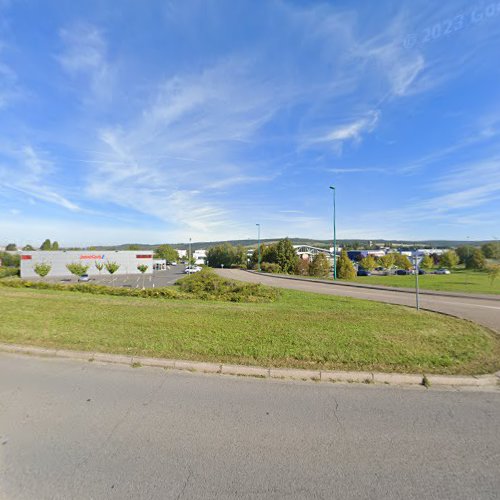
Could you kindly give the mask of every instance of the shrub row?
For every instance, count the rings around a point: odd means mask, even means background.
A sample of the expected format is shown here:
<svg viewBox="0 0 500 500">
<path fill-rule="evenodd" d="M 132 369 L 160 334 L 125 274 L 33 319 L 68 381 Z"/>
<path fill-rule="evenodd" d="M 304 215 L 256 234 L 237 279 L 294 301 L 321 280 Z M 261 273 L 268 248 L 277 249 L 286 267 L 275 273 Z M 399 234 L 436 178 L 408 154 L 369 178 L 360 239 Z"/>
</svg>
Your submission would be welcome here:
<svg viewBox="0 0 500 500">
<path fill-rule="evenodd" d="M 126 296 L 148 298 L 181 299 L 192 299 L 239 302 L 271 302 L 277 299 L 280 294 L 279 290 L 256 284 L 239 283 L 224 279 L 216 275 L 213 271 L 206 269 L 199 273 L 181 279 L 178 287 L 149 288 L 145 289 L 131 288 L 124 288 L 82 283 L 73 284 L 53 283 L 42 281 L 27 281 L 19 279 L 7 278 L 0 281 L 1 286 L 16 288 L 27 288 L 66 291 L 72 291 L 100 295 Z"/>
<path fill-rule="evenodd" d="M 7 277 L 18 276 L 19 274 L 19 268 L 13 267 L 0 267 L 0 279 L 3 278 Z"/>
</svg>

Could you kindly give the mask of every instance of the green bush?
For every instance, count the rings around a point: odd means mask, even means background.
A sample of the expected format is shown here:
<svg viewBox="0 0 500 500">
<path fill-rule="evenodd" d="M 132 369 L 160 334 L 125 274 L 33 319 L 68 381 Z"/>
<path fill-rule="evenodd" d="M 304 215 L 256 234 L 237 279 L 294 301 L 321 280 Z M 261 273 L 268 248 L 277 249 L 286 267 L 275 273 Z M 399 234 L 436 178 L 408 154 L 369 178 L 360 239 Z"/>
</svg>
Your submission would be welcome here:
<svg viewBox="0 0 500 500">
<path fill-rule="evenodd" d="M 279 290 L 258 284 L 254 284 L 237 282 L 223 278 L 217 275 L 210 268 L 205 268 L 201 271 L 181 279 L 177 283 L 179 289 L 183 292 L 204 300 L 220 300 L 238 302 L 271 302 L 277 299 L 280 295 Z"/>
<path fill-rule="evenodd" d="M 0 281 L 1 286 L 16 288 L 30 288 L 47 290 L 72 291 L 100 295 L 127 296 L 149 298 L 180 299 L 195 299 L 240 302 L 273 302 L 280 296 L 279 290 L 258 284 L 249 284 L 236 282 L 222 278 L 206 267 L 203 271 L 181 279 L 177 288 L 169 287 L 140 289 L 116 287 L 83 283 L 66 284 L 62 283 L 53 283 L 38 281 L 34 282 L 11 278 L 6 278 Z"/>
<path fill-rule="evenodd" d="M 261 265 L 261 270 L 262 272 L 271 273 L 278 273 L 282 272 L 280 265 L 276 263 L 262 262 Z"/>
<path fill-rule="evenodd" d="M 11 267 L 0 267 L 0 279 L 3 278 L 14 276 L 19 276 L 20 272 L 19 268 Z"/>
</svg>

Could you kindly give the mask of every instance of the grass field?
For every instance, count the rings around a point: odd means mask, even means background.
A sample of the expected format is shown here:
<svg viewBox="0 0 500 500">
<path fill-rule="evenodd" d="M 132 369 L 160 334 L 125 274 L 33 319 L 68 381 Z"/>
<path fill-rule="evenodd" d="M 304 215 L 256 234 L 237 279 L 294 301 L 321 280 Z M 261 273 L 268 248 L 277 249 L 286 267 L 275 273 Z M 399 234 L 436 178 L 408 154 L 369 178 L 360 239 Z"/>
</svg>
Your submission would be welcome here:
<svg viewBox="0 0 500 500">
<path fill-rule="evenodd" d="M 438 275 L 428 274 L 419 276 L 419 285 L 422 289 L 468 293 L 489 294 L 500 294 L 500 279 L 495 280 L 492 285 L 490 278 L 486 272 L 463 270 L 453 270 L 451 274 L 447 275 Z M 359 283 L 411 288 L 415 287 L 415 276 L 411 275 L 405 276 L 399 276 L 380 276 L 358 277 L 354 280 Z"/>
<path fill-rule="evenodd" d="M 409 308 L 353 299 L 284 290 L 279 301 L 271 303 L 236 303 L 192 300 L 171 300 L 93 295 L 64 291 L 0 288 L 0 341 L 4 342 L 82 350 L 281 367 L 370 370 L 424 373 L 480 374 L 500 370 L 500 339 L 481 327 L 464 321 L 428 312 L 417 312 Z"/>
</svg>

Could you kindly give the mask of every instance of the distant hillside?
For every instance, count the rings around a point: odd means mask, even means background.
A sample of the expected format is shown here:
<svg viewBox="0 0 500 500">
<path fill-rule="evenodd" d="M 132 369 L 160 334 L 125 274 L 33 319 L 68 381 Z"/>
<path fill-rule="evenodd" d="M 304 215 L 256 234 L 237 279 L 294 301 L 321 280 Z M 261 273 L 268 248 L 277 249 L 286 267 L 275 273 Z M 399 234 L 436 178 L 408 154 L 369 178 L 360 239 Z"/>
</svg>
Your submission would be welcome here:
<svg viewBox="0 0 500 500">
<path fill-rule="evenodd" d="M 445 248 L 455 247 L 461 245 L 473 245 L 478 246 L 491 240 L 476 241 L 456 240 L 429 240 L 419 241 L 397 240 L 374 239 L 370 240 L 364 239 L 339 239 L 336 243 L 340 246 L 347 245 L 351 247 L 355 245 L 360 248 L 364 248 L 370 244 L 375 245 L 388 245 L 388 244 L 413 247 L 416 245 L 422 247 Z M 206 249 L 224 243 L 228 243 L 235 246 L 240 245 L 247 247 L 255 247 L 258 243 L 258 239 L 242 239 L 240 240 L 234 240 L 203 242 L 192 242 L 191 245 L 192 250 Z M 127 243 L 127 244 L 112 246 L 93 246 L 88 248 L 95 250 L 128 250 L 131 246 L 146 250 L 155 250 L 160 244 Z M 309 245 L 321 248 L 328 248 L 332 246 L 332 240 L 318 240 L 307 238 L 289 238 L 294 245 Z M 176 249 L 187 249 L 190 243 L 175 243 L 170 245 Z M 277 242 L 280 238 L 274 238 L 270 239 L 261 239 L 261 243 L 270 244 Z"/>
</svg>

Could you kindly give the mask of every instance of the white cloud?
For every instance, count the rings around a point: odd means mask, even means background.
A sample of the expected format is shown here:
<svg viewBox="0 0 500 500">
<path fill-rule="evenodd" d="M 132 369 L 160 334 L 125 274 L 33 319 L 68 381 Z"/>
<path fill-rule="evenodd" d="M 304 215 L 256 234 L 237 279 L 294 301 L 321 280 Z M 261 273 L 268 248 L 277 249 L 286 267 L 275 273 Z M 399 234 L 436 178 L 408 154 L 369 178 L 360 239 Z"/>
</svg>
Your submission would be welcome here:
<svg viewBox="0 0 500 500">
<path fill-rule="evenodd" d="M 362 134 L 373 131 L 379 119 L 379 111 L 372 111 L 365 116 L 350 123 L 347 123 L 335 128 L 322 138 L 317 139 L 317 142 L 341 142 L 351 140 L 357 142 L 361 140 Z"/>
<path fill-rule="evenodd" d="M 87 179 L 86 194 L 97 199 L 106 199 L 121 206 L 125 206 L 179 226 L 208 234 L 212 231 L 235 227 L 236 222 L 230 223 L 230 208 L 221 197 L 219 191 L 251 183 L 272 181 L 281 172 L 264 170 L 259 164 L 239 161 L 241 148 L 251 143 L 259 129 L 288 98 L 281 90 L 253 75 L 253 65 L 247 60 L 226 59 L 197 73 L 178 74 L 159 85 L 154 96 L 139 114 L 120 126 L 102 128 L 99 135 L 101 143 L 100 152 L 94 155 L 94 167 Z"/>
<path fill-rule="evenodd" d="M 33 198 L 60 206 L 71 211 L 79 211 L 80 207 L 58 192 L 54 186 L 50 183 L 50 175 L 55 172 L 54 164 L 48 159 L 44 157 L 44 153 L 37 152 L 32 146 L 28 145 L 18 150 L 4 150 L 0 152 L 8 158 L 9 163 L 9 167 L 5 167 L 0 164 L 0 173 L 2 173 L 2 179 L 0 183 L 3 187 L 25 194 L 30 200 L 30 204 Z"/>
<path fill-rule="evenodd" d="M 113 89 L 113 83 L 114 73 L 112 65 L 108 62 L 106 42 L 100 31 L 94 26 L 89 24 L 80 23 L 61 30 L 60 37 L 64 45 L 64 50 L 57 57 L 61 65 L 72 77 L 83 76 L 89 80 L 90 86 L 94 97 L 103 98 L 109 98 Z"/>
</svg>

